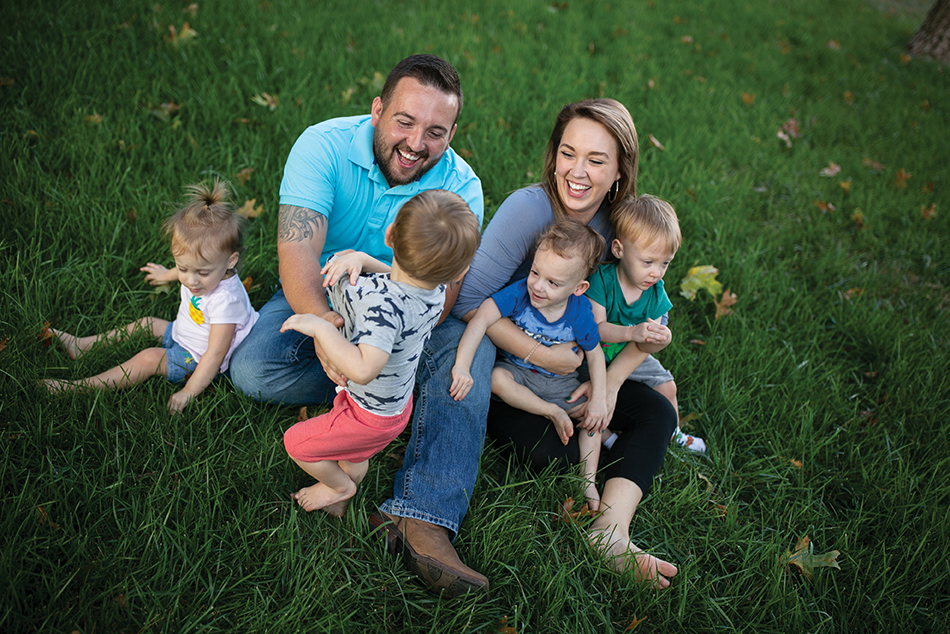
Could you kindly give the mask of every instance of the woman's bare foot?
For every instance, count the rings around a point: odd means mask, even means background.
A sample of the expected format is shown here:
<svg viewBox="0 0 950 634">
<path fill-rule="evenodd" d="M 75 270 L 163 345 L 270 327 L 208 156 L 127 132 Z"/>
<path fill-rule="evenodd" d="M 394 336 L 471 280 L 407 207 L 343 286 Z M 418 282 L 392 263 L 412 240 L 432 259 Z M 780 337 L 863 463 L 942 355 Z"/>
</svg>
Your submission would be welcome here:
<svg viewBox="0 0 950 634">
<path fill-rule="evenodd" d="M 50 394 L 55 394 L 75 389 L 76 386 L 71 381 L 52 379 L 47 379 L 40 381 L 40 384 L 46 388 Z"/>
<path fill-rule="evenodd" d="M 356 484 L 351 481 L 342 492 L 333 489 L 319 482 L 309 487 L 303 488 L 290 496 L 307 512 L 322 509 L 329 512 L 329 507 L 343 503 L 342 512 L 346 509 L 345 502 L 355 495 L 357 489 Z"/>
<path fill-rule="evenodd" d="M 75 360 L 87 351 L 81 348 L 79 338 L 67 332 L 49 328 L 49 332 L 53 337 L 66 352 L 70 359 Z"/>
<path fill-rule="evenodd" d="M 615 527 L 611 526 L 606 528 L 592 529 L 589 534 L 590 543 L 605 556 L 610 566 L 617 572 L 624 572 L 635 567 L 637 581 L 645 582 L 651 581 L 654 589 L 664 589 L 670 586 L 669 577 L 675 576 L 678 571 L 676 566 L 647 553 L 631 542 L 626 534 Z"/>
</svg>

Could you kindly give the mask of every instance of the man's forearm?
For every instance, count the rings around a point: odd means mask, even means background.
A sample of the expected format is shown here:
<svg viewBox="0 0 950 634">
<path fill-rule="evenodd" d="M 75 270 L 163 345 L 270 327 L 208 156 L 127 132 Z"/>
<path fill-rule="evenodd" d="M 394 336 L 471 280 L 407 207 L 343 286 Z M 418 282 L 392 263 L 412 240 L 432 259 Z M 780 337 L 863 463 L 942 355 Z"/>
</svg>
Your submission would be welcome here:
<svg viewBox="0 0 950 634">
<path fill-rule="evenodd" d="M 281 205 L 279 210 L 278 243 L 279 272 L 286 299 L 296 314 L 322 315 L 330 310 L 322 284 L 323 280 L 320 263 L 320 255 L 326 238 L 327 228 L 327 220 L 325 216 L 313 210 L 297 206 Z"/>
</svg>

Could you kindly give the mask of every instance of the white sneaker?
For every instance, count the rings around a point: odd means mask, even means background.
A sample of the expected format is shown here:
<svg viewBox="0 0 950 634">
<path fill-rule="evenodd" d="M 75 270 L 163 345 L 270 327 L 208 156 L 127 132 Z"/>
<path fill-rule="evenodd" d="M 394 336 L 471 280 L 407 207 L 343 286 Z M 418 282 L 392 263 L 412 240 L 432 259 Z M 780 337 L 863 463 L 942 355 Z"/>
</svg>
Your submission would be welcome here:
<svg viewBox="0 0 950 634">
<path fill-rule="evenodd" d="M 681 447 L 685 447 L 692 451 L 699 453 L 705 453 L 706 449 L 706 444 L 701 438 L 684 433 L 677 425 L 671 440 Z"/>
</svg>

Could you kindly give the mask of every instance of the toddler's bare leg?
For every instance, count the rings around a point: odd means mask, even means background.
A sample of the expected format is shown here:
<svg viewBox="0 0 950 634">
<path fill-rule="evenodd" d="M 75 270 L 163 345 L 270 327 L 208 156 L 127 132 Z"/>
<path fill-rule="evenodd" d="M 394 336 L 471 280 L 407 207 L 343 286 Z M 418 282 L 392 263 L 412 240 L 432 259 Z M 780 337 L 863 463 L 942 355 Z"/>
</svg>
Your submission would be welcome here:
<svg viewBox="0 0 950 634">
<path fill-rule="evenodd" d="M 368 460 L 357 463 L 341 460 L 339 463 L 340 468 L 346 473 L 357 487 L 365 476 L 368 470 Z M 335 517 L 343 517 L 348 506 L 349 498 L 348 499 L 325 506 L 321 510 Z"/>
<path fill-rule="evenodd" d="M 677 395 L 677 388 L 675 382 L 671 380 L 660 384 L 654 387 L 654 390 L 665 396 L 671 403 L 677 413 L 677 420 L 679 420 L 679 413 Z"/>
<path fill-rule="evenodd" d="M 103 389 L 121 389 L 142 383 L 147 379 L 156 375 L 167 376 L 167 366 L 165 348 L 149 348 L 138 353 L 130 360 L 97 375 L 80 380 L 72 381 L 48 379 L 43 382 L 50 392 L 75 390 L 80 388 Z"/>
<path fill-rule="evenodd" d="M 342 467 L 338 461 L 328 460 L 313 462 L 305 462 L 292 458 L 304 471 L 319 481 L 315 484 L 301 489 L 291 496 L 303 509 L 309 512 L 348 500 L 355 495 L 357 488 L 356 484 Z"/>
<path fill-rule="evenodd" d="M 110 342 L 122 336 L 128 336 L 141 329 L 147 330 L 158 339 L 162 337 L 169 322 L 151 317 L 144 317 L 120 328 L 96 335 L 84 337 L 78 337 L 64 331 L 60 331 L 50 328 L 50 332 L 67 353 L 70 358 L 75 360 L 100 342 Z"/>
<path fill-rule="evenodd" d="M 596 487 L 596 475 L 598 467 L 601 443 L 600 432 L 594 432 L 594 436 L 591 436 L 589 431 L 584 429 L 577 429 L 581 460 L 584 468 L 584 476 L 586 481 L 585 498 L 591 511 L 599 511 L 600 505 L 600 495 Z"/>
<path fill-rule="evenodd" d="M 573 422 L 563 408 L 543 400 L 527 387 L 516 382 L 511 372 L 501 368 L 496 368 L 492 371 L 491 380 L 491 391 L 509 405 L 526 412 L 546 417 L 552 421 L 563 444 L 568 444 L 568 439 L 573 433 Z"/>
</svg>

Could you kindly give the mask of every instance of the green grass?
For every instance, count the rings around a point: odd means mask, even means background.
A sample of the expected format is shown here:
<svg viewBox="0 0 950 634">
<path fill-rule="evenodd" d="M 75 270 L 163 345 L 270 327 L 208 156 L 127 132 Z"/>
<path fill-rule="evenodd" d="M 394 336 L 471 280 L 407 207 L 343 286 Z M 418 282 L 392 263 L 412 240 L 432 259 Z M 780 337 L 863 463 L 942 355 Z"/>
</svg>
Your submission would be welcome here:
<svg viewBox="0 0 950 634">
<path fill-rule="evenodd" d="M 287 1 L 200 3 L 194 16 L 181 10 L 189 3 L 8 1 L 0 7 L 0 176 L 0 387 L 0 630 L 7 632 L 103 632 L 321 631 L 494 632 L 501 621 L 520 632 L 622 632 L 638 617 L 637 632 L 814 632 L 947 631 L 950 627 L 950 485 L 950 363 L 950 226 L 950 71 L 901 54 L 923 12 L 889 14 L 883 2 L 800 0 L 753 2 L 643 0 L 500 3 Z M 267 211 L 252 222 L 243 274 L 254 277 L 253 303 L 260 308 L 277 285 L 276 210 L 281 170 L 291 144 L 306 126 L 329 117 L 367 112 L 380 80 L 397 60 L 416 51 L 438 53 L 458 67 L 466 101 L 453 144 L 482 176 L 489 213 L 514 189 L 538 179 L 542 149 L 559 106 L 589 96 L 612 96 L 629 106 L 641 138 L 640 190 L 671 199 L 680 216 L 685 240 L 666 280 L 672 292 L 674 344 L 660 357 L 677 378 L 682 411 L 712 447 L 706 458 L 671 450 L 634 524 L 634 540 L 681 566 L 671 590 L 657 594 L 607 570 L 585 544 L 583 529 L 557 520 L 558 504 L 582 491 L 577 478 L 530 474 L 489 443 L 457 549 L 492 581 L 490 598 L 441 601 L 429 594 L 366 530 L 366 515 L 389 494 L 405 436 L 376 459 L 345 520 L 304 514 L 287 497 L 306 480 L 284 453 L 280 437 L 297 412 L 250 402 L 221 381 L 177 419 L 164 412 L 173 387 L 155 379 L 131 391 L 49 397 L 35 385 L 43 377 L 82 377 L 121 362 L 146 344 L 140 337 L 74 361 L 35 340 L 44 322 L 81 334 L 105 331 L 147 314 L 171 319 L 178 299 L 148 288 L 137 268 L 147 261 L 171 262 L 159 228 L 186 184 L 218 174 L 235 182 L 238 204 L 254 197 Z M 692 303 L 676 295 L 680 278 L 695 264 L 711 264 L 739 299 L 732 316 L 715 321 L 713 301 L 704 292 Z M 820 569 L 810 582 L 780 563 L 783 555 L 807 534 L 817 553 L 838 549 L 840 570 Z M 170 24 L 180 31 L 186 21 L 199 35 L 176 48 L 164 41 Z M 775 134 L 792 117 L 802 130 L 789 149 Z M 273 111 L 250 100 L 262 91 L 280 98 Z M 833 179 L 818 175 L 831 161 L 842 167 Z M 905 189 L 895 186 L 900 168 L 912 175 Z M 935 204 L 937 216 L 923 221 L 921 210 Z M 243 185 L 235 177 L 245 167 L 254 171 Z M 823 213 L 814 201 L 831 202 L 837 210 Z"/>
</svg>

